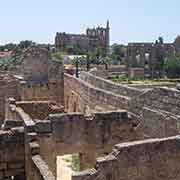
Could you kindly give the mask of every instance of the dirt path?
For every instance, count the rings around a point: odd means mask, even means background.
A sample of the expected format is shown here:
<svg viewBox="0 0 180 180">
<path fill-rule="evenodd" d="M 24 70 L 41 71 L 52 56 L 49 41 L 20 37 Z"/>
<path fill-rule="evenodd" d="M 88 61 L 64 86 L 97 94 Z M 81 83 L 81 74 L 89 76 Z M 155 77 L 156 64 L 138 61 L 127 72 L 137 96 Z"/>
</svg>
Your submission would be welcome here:
<svg viewBox="0 0 180 180">
<path fill-rule="evenodd" d="M 71 156 L 67 155 L 65 156 L 61 156 L 57 157 L 57 180 L 71 180 L 72 172 L 73 172 L 71 168 Z"/>
</svg>

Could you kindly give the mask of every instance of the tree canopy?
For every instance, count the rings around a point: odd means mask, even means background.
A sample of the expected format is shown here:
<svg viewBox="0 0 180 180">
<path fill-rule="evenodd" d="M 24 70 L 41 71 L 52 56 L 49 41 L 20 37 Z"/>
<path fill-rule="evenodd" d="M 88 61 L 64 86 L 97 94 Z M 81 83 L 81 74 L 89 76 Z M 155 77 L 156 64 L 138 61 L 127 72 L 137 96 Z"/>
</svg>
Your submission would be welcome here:
<svg viewBox="0 0 180 180">
<path fill-rule="evenodd" d="M 179 78 L 180 76 L 180 55 L 176 56 L 170 57 L 165 60 L 164 67 L 164 71 L 165 69 L 166 75 L 170 78 Z"/>
</svg>

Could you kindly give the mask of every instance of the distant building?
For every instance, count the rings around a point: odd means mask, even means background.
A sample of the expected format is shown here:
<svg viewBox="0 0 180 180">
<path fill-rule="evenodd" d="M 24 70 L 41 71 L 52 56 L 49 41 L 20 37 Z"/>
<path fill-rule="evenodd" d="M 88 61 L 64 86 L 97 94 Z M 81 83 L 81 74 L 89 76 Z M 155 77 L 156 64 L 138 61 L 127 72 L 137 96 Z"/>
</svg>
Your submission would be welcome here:
<svg viewBox="0 0 180 180">
<path fill-rule="evenodd" d="M 126 61 L 128 69 L 129 68 L 144 68 L 145 73 L 147 74 L 151 74 L 151 77 L 153 73 L 155 73 L 159 74 L 159 72 L 158 67 L 161 66 L 163 59 L 172 56 L 179 54 L 180 54 L 180 36 L 178 36 L 173 43 L 148 43 L 143 42 L 141 43 L 129 43 L 127 47 Z"/>
<path fill-rule="evenodd" d="M 93 29 L 88 28 L 86 31 L 86 34 L 66 34 L 65 32 L 61 33 L 58 32 L 56 33 L 55 42 L 56 49 L 65 49 L 76 50 L 76 48 L 78 48 L 83 51 L 85 52 L 89 50 L 93 50 L 92 51 L 96 48 L 99 47 L 105 50 L 106 54 L 109 50 L 109 38 L 110 40 L 109 33 L 110 29 L 109 25 L 109 21 L 107 21 L 107 23 L 106 28 L 102 27 L 92 28 Z"/>
</svg>

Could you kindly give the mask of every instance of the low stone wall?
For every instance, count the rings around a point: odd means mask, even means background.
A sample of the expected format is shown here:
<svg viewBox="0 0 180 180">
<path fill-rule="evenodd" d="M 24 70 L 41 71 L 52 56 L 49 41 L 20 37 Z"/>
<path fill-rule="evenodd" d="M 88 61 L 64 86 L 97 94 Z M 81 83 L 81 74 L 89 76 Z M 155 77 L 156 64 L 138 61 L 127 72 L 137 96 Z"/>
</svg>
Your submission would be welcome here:
<svg viewBox="0 0 180 180">
<path fill-rule="evenodd" d="M 19 94 L 21 94 L 21 100 L 24 101 L 54 101 L 62 105 L 63 105 L 64 97 L 63 93 L 64 91 L 64 87 L 63 82 L 49 82 L 44 84 L 40 84 L 30 85 L 29 83 L 29 86 L 26 82 L 22 81 L 19 90 Z"/>
<path fill-rule="evenodd" d="M 59 106 L 54 102 L 50 101 L 19 101 L 21 102 L 16 102 L 16 107 L 19 107 L 23 109 L 26 113 L 30 115 L 32 119 L 40 119 L 42 120 L 48 117 L 49 114 L 62 113 L 64 112 L 64 108 Z"/>
<path fill-rule="evenodd" d="M 175 180 L 179 180 L 180 176 L 180 162 L 179 164 L 180 156 L 180 136 L 173 137 L 164 139 L 153 139 L 128 143 L 124 143 L 116 145 L 113 150 L 112 153 L 105 157 L 97 159 L 97 163 L 96 164 L 95 169 L 89 170 L 83 172 L 75 173 L 72 178 L 72 180 L 82 180 L 86 179 L 91 180 L 111 180 L 109 179 L 117 180 L 121 179 L 132 180 L 136 179 L 141 180 L 168 180 L 172 179 Z"/>
<path fill-rule="evenodd" d="M 26 113 L 33 119 L 38 119 L 43 120 L 47 118 L 49 114 L 59 113 L 63 113 L 64 111 L 64 107 L 62 106 L 58 106 L 55 102 L 49 101 L 14 101 L 16 100 L 12 98 L 8 98 L 6 102 L 6 111 L 5 122 L 10 121 L 8 120 L 17 121 L 23 121 L 23 120 L 20 116 L 21 113 L 19 113 L 21 110 L 22 108 L 25 113 Z"/>
<path fill-rule="evenodd" d="M 132 87 L 130 87 L 126 85 L 121 85 L 108 80 L 104 79 L 100 77 L 98 77 L 86 72 L 81 72 L 80 78 L 86 82 L 92 84 L 94 86 L 107 91 L 113 92 L 113 93 L 125 96 L 132 97 L 140 95 L 143 91 L 140 90 Z"/>
</svg>

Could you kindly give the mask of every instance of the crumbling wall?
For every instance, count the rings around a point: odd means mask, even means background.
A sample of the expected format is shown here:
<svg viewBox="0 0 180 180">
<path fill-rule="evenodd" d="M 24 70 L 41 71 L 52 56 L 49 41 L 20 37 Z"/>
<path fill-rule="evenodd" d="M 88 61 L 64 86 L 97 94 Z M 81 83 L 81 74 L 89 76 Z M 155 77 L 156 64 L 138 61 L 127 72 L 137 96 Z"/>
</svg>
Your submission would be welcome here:
<svg viewBox="0 0 180 180">
<path fill-rule="evenodd" d="M 139 138 L 139 134 L 137 134 L 133 128 L 132 121 L 127 117 L 127 112 L 123 111 L 119 111 L 117 112 L 95 113 L 93 117 L 84 117 L 84 115 L 79 113 L 65 114 L 54 115 L 50 115 L 48 121 L 43 121 L 36 123 L 36 131 L 39 135 L 38 138 L 38 142 L 40 146 L 40 154 L 45 160 L 48 164 L 50 168 L 54 173 L 55 169 L 55 157 L 58 155 L 81 153 L 81 169 L 92 167 L 95 163 L 95 158 L 101 155 L 104 155 L 110 152 L 112 146 L 118 142 L 122 142 L 131 141 Z"/>
<path fill-rule="evenodd" d="M 180 176 L 180 168 L 179 164 L 180 156 L 180 143 L 179 145 L 180 140 L 179 136 L 163 139 L 153 139 L 141 141 L 126 143 L 119 144 L 115 146 L 111 154 L 103 158 L 99 158 L 94 169 L 74 174 L 71 180 L 85 180 L 83 179 L 92 180 L 121 180 L 119 179 L 134 180 L 136 179 L 141 180 L 168 180 L 172 179 L 175 180 L 179 180 Z"/>
<path fill-rule="evenodd" d="M 47 50 L 42 48 L 30 48 L 25 51 L 23 55 L 23 59 L 21 67 L 21 72 L 23 79 L 24 80 L 20 83 L 19 90 L 19 94 L 21 94 L 21 99 L 25 101 L 26 100 L 30 101 L 37 100 L 41 101 L 44 100 L 48 100 L 55 101 L 58 103 L 63 105 L 64 101 L 64 86 L 63 69 L 63 65 L 61 62 L 49 60 L 47 59 L 49 58 Z"/>
<path fill-rule="evenodd" d="M 20 84 L 22 85 L 21 86 L 19 90 L 19 94 L 21 94 L 21 100 L 24 101 L 46 101 L 50 100 L 51 101 L 55 101 L 59 104 L 63 104 L 64 99 L 63 98 L 63 93 L 64 89 L 62 85 L 62 83 L 55 83 L 57 82 L 51 83 L 39 84 L 33 85 L 29 85 L 25 82 Z"/>
<path fill-rule="evenodd" d="M 23 109 L 26 113 L 30 115 L 32 119 L 38 119 L 42 120 L 48 117 L 49 114 L 63 113 L 64 109 L 62 106 L 57 106 L 56 102 L 48 101 L 18 101 L 20 102 L 16 102 L 16 107 L 19 107 Z"/>
<path fill-rule="evenodd" d="M 12 79 L 12 80 L 5 79 L 0 81 L 0 125 L 2 125 L 4 121 L 5 117 L 5 111 L 6 99 L 9 97 L 13 97 L 17 99 L 18 100 L 19 100 L 18 87 L 18 81 Z"/>
<path fill-rule="evenodd" d="M 21 67 L 22 68 L 21 71 L 22 71 L 21 73 L 23 76 L 25 81 L 30 81 L 34 83 L 41 83 L 48 82 L 48 50 L 41 48 L 28 48 L 24 53 L 23 55 L 23 59 Z"/>
<path fill-rule="evenodd" d="M 55 180 L 55 176 L 52 173 L 47 164 L 44 160 L 40 155 L 40 145 L 38 144 L 38 140 L 36 130 L 36 126 L 35 122 L 31 119 L 29 115 L 24 112 L 20 107 L 19 107 L 15 109 L 16 115 L 18 114 L 19 119 L 23 122 L 23 130 L 24 130 L 22 135 L 23 139 L 22 144 L 20 144 L 20 148 L 16 149 L 18 145 L 18 142 L 14 141 L 16 139 L 13 139 L 13 142 L 12 147 L 7 147 L 6 150 L 12 157 L 7 154 L 5 154 L 6 156 L 5 157 L 8 157 L 14 163 L 14 167 L 18 167 L 19 157 L 23 158 L 23 159 L 24 166 L 22 167 L 23 173 L 25 172 L 25 176 L 24 179 L 29 180 Z M 8 141 L 9 142 L 7 137 L 5 136 L 7 139 L 5 144 L 9 145 Z M 17 138 L 21 138 L 20 134 L 19 136 L 18 134 Z M 11 174 L 11 176 L 15 175 L 16 177 L 16 174 Z M 18 178 L 17 176 L 17 180 L 19 180 Z M 4 154 L 3 155 L 2 157 L 4 157 Z"/>
</svg>

